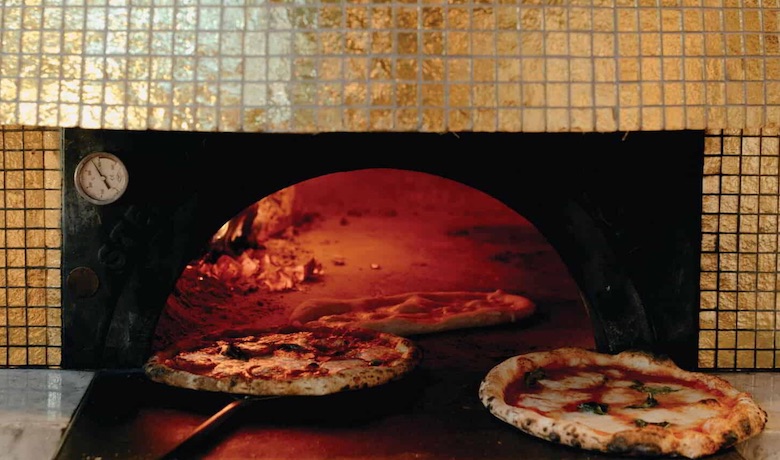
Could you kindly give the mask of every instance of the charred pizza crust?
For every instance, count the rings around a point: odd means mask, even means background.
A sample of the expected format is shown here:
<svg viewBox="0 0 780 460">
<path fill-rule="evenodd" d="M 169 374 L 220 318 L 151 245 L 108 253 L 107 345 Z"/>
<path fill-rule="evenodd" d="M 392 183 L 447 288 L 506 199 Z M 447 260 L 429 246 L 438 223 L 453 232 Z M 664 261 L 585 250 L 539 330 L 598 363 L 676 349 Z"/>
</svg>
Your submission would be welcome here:
<svg viewBox="0 0 780 460">
<path fill-rule="evenodd" d="M 712 375 L 682 370 L 671 361 L 642 352 L 626 351 L 615 355 L 601 354 L 578 348 L 562 348 L 556 350 L 531 353 L 510 358 L 493 368 L 484 378 L 479 387 L 479 398 L 493 415 L 531 435 L 554 442 L 584 449 L 628 455 L 664 455 L 696 458 L 715 453 L 760 433 L 766 425 L 768 415 L 748 394 L 740 391 L 724 380 Z"/>
<path fill-rule="evenodd" d="M 487 293 L 477 292 L 418 292 L 380 297 L 370 297 L 345 300 L 341 299 L 315 299 L 306 301 L 297 306 L 291 314 L 290 319 L 293 324 L 308 324 L 359 327 L 405 336 L 476 327 L 483 327 L 515 322 L 534 313 L 536 306 L 530 299 L 519 295 L 508 294 L 501 290 Z"/>
<path fill-rule="evenodd" d="M 230 331 L 197 339 L 188 339 L 152 355 L 144 366 L 145 373 L 151 380 L 183 388 L 253 395 L 321 395 L 376 386 L 398 379 L 413 370 L 421 359 L 421 351 L 412 341 L 401 337 L 369 330 L 338 328 L 287 326 L 267 329 Z"/>
</svg>

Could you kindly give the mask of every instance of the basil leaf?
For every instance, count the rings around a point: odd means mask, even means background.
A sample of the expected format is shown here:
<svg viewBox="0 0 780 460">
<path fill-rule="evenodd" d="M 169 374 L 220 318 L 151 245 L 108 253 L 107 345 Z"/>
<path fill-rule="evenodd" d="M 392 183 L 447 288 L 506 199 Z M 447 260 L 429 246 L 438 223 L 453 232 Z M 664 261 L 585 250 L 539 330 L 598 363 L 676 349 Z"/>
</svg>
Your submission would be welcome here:
<svg viewBox="0 0 780 460">
<path fill-rule="evenodd" d="M 624 408 L 635 409 L 643 409 L 650 408 L 658 406 L 658 401 L 654 397 L 652 393 L 648 393 L 647 399 L 642 403 L 637 405 L 633 405 L 627 406 Z"/>
<path fill-rule="evenodd" d="M 582 403 L 577 406 L 578 411 L 583 412 L 588 412 L 593 413 L 599 415 L 606 415 L 608 411 L 608 404 L 601 403 L 590 401 L 592 402 L 588 402 Z"/>
<path fill-rule="evenodd" d="M 641 428 L 649 425 L 658 426 L 664 428 L 669 427 L 670 423 L 666 421 L 660 422 L 648 422 L 642 419 L 635 419 L 634 421 L 635 425 Z"/>
<path fill-rule="evenodd" d="M 531 371 L 524 373 L 524 382 L 526 386 L 533 386 L 540 380 L 546 378 L 546 374 L 542 368 L 538 368 Z"/>
<path fill-rule="evenodd" d="M 668 386 L 663 386 L 659 387 L 649 386 L 644 385 L 640 380 L 634 380 L 634 383 L 629 387 L 632 389 L 646 393 L 649 393 L 653 395 L 663 394 L 667 394 L 673 392 L 679 391 L 679 389 L 675 389 Z"/>
</svg>

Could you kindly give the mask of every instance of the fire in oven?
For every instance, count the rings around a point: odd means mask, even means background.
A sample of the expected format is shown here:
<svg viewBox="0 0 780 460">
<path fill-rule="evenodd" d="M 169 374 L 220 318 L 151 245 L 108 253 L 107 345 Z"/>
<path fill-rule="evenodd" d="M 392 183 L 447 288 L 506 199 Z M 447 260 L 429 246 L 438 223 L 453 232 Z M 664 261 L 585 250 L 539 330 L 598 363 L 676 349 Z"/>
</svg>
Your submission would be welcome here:
<svg viewBox="0 0 780 460">
<path fill-rule="evenodd" d="M 528 353 L 573 348 L 609 354 L 635 349 L 666 357 L 692 372 L 696 362 L 703 134 L 699 132 L 580 134 L 507 134 L 330 133 L 313 135 L 143 132 L 69 129 L 64 133 L 63 267 L 63 367 L 98 371 L 64 438 L 59 458 L 397 458 L 402 457 L 449 458 L 593 458 L 596 454 L 523 434 L 495 418 L 477 391 L 487 372 L 509 358 Z"/>
</svg>

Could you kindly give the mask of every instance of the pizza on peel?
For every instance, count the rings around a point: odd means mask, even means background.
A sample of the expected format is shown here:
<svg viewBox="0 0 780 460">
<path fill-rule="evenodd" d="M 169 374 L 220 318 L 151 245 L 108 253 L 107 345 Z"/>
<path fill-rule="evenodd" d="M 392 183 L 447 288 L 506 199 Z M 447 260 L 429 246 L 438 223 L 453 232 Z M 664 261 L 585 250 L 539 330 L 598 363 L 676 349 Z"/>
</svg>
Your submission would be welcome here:
<svg viewBox="0 0 780 460">
<path fill-rule="evenodd" d="M 739 391 L 726 381 L 715 376 L 681 369 L 670 360 L 642 352 L 626 351 L 614 355 L 598 353 L 574 347 L 524 354 L 507 359 L 489 371 L 480 384 L 479 397 L 488 410 L 496 417 L 528 434 L 550 441 L 582 449 L 629 455 L 701 457 L 715 453 L 756 435 L 764 429 L 768 415 L 747 393 Z"/>
<path fill-rule="evenodd" d="M 365 328 L 402 336 L 432 333 L 458 329 L 490 326 L 514 322 L 532 315 L 536 308 L 535 303 L 523 296 L 508 294 L 501 290 L 490 292 L 419 292 L 377 297 L 371 297 L 352 299 L 315 299 L 306 301 L 297 306 L 290 315 L 290 320 L 293 324 L 343 326 Z"/>
<path fill-rule="evenodd" d="M 421 351 L 408 339 L 370 330 L 321 327 L 300 327 L 286 326 L 268 329 L 227 331 L 214 336 L 186 339 L 169 348 L 154 353 L 144 366 L 145 373 L 153 381 L 190 389 L 254 395 L 321 395 L 376 386 L 401 378 L 415 368 L 421 358 Z"/>
</svg>

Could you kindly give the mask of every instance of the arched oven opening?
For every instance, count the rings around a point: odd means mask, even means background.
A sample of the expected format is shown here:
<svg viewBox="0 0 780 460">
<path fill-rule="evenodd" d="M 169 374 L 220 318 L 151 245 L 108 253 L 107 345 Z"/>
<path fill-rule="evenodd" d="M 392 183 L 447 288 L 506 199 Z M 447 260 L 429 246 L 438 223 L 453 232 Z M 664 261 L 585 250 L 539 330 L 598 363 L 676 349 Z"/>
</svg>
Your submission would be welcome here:
<svg viewBox="0 0 780 460">
<path fill-rule="evenodd" d="M 595 347 L 593 329 L 575 283 L 558 254 L 533 224 L 509 207 L 477 189 L 431 174 L 397 169 L 379 168 L 338 172 L 300 182 L 272 194 L 247 207 L 221 227 L 198 258 L 189 262 L 177 281 L 155 329 L 152 352 L 161 350 L 184 338 L 243 328 L 263 328 L 288 324 L 299 319 L 300 304 L 328 306 L 328 299 L 340 304 L 384 307 L 377 314 L 378 318 L 398 311 L 393 308 L 405 302 L 405 309 L 427 308 L 411 296 L 436 299 L 450 312 L 478 294 L 486 297 L 497 292 L 529 299 L 536 307 L 533 313 L 518 312 L 510 323 L 464 327 L 431 333 L 412 334 L 425 351 L 426 364 L 478 368 L 494 365 L 499 357 L 554 346 Z"/>
<path fill-rule="evenodd" d="M 400 133 L 292 135 L 65 130 L 65 176 L 71 177 L 79 160 L 95 150 L 114 153 L 126 163 L 131 183 L 122 199 L 104 207 L 86 203 L 66 182 L 63 203 L 63 368 L 120 370 L 140 368 L 152 352 L 181 336 L 250 321 L 284 323 L 290 310 L 307 299 L 373 297 L 416 292 L 501 290 L 528 297 L 539 306 L 535 314 L 515 323 L 416 336 L 427 357 L 422 366 L 428 378 L 414 391 L 428 401 L 405 414 L 406 403 L 390 408 L 417 433 L 412 441 L 424 445 L 475 416 L 475 383 L 492 365 L 520 352 L 576 345 L 611 352 L 634 348 L 668 355 L 684 369 L 696 367 L 703 133 L 696 132 L 581 134 L 518 134 L 492 133 L 428 134 Z M 95 429 L 109 438 L 125 439 L 149 431 L 143 420 L 166 423 L 170 415 L 145 413 L 116 429 L 83 422 L 89 429 L 66 438 L 63 452 L 95 455 Z M 446 452 L 464 448 L 463 455 L 527 448 L 486 427 L 460 443 L 434 443 Z M 376 432 L 350 431 L 329 445 L 357 450 L 380 442 L 396 428 L 380 425 Z M 202 395 L 183 399 L 178 407 L 208 413 L 220 405 Z M 148 392 L 145 410 L 171 406 L 172 394 Z M 108 379 L 128 395 L 139 395 L 136 379 Z M 281 455 L 288 446 L 283 435 L 269 452 Z M 134 396 L 125 412 L 137 415 L 139 402 Z"/>
<path fill-rule="evenodd" d="M 93 151 L 110 151 L 122 156 L 131 172 L 131 186 L 124 197 L 112 205 L 96 206 L 81 200 L 68 182 L 64 192 L 64 313 L 63 366 L 75 368 L 138 367 L 150 352 L 154 327 L 167 298 L 184 267 L 201 254 L 214 231 L 253 202 L 299 182 L 337 172 L 381 168 L 415 171 L 449 179 L 473 188 L 497 200 L 532 223 L 559 254 L 582 293 L 592 321 L 595 341 L 601 351 L 643 348 L 667 354 L 688 368 L 695 364 L 696 332 L 701 172 L 703 136 L 697 132 L 609 134 L 462 134 L 458 135 L 368 134 L 278 135 L 127 132 L 68 130 L 66 134 L 66 177 L 72 174 L 78 159 Z M 91 292 L 89 279 L 99 280 L 100 288 Z M 79 267 L 95 273 L 83 281 Z"/>
</svg>

